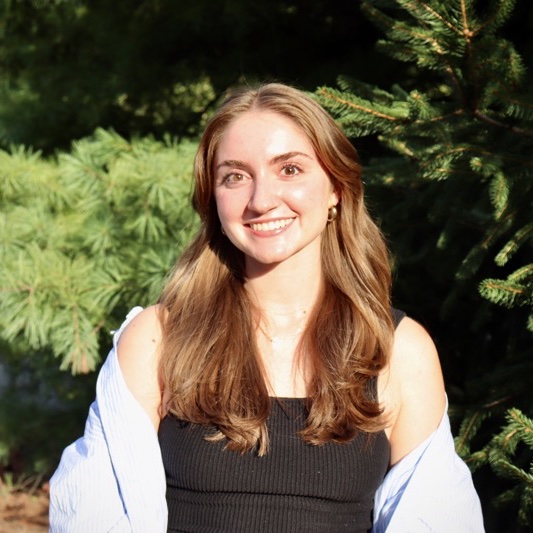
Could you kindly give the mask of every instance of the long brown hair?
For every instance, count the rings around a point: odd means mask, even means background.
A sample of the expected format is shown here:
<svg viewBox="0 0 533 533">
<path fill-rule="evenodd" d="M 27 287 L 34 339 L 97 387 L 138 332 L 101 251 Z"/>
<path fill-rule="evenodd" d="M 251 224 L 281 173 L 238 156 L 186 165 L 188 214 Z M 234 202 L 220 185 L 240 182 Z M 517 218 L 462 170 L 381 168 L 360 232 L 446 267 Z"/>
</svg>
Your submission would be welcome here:
<svg viewBox="0 0 533 533">
<path fill-rule="evenodd" d="M 382 411 L 374 393 L 376 377 L 387 362 L 392 343 L 393 329 L 390 307 L 390 271 L 388 254 L 382 235 L 369 216 L 364 203 L 361 171 L 356 150 L 330 116 L 311 97 L 296 89 L 282 84 L 268 84 L 255 89 L 244 89 L 229 95 L 205 128 L 196 156 L 193 204 L 201 219 L 199 233 L 176 264 L 160 300 L 166 315 L 163 330 L 161 373 L 165 390 L 165 410 L 184 420 L 213 427 L 213 440 L 226 439 L 228 448 L 243 452 L 254 449 L 263 455 L 269 446 L 266 422 L 270 407 L 270 399 L 259 359 L 252 303 L 244 287 L 245 276 L 243 255 L 222 234 L 214 197 L 213 161 L 222 135 L 231 120 L 250 110 L 267 110 L 287 116 L 308 138 L 340 197 L 338 217 L 325 228 L 322 240 L 322 261 L 324 286 L 300 341 L 299 352 L 305 353 L 312 374 L 308 386 L 308 419 L 301 438 L 312 444 L 349 441 L 360 431 L 372 432 L 383 428 Z"/>
</svg>

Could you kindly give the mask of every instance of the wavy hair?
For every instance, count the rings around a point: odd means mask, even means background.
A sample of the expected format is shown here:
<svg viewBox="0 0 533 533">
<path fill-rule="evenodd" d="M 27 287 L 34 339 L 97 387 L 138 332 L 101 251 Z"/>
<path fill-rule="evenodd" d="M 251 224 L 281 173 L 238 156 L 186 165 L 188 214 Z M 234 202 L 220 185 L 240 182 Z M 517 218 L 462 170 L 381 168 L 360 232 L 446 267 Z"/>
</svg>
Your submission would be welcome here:
<svg viewBox="0 0 533 533">
<path fill-rule="evenodd" d="M 323 288 L 299 343 L 298 352 L 305 355 L 305 364 L 310 376 L 307 386 L 308 418 L 300 437 L 312 444 L 350 441 L 359 431 L 374 432 L 384 428 L 383 415 L 375 392 L 377 376 L 388 360 L 394 330 L 390 306 L 390 270 L 388 253 L 383 237 L 368 213 L 364 203 L 361 170 L 356 150 L 332 118 L 316 101 L 301 91 L 282 84 L 268 84 L 252 89 L 241 89 L 229 95 L 208 123 L 201 139 L 195 161 L 193 204 L 201 219 L 200 232 L 179 259 L 160 298 L 160 303 L 165 312 L 161 353 L 161 372 L 165 393 L 164 413 L 171 413 L 183 420 L 213 427 L 212 440 L 226 439 L 227 447 L 242 452 L 255 450 L 262 456 L 268 449 L 268 435 L 266 424 L 271 402 L 258 352 L 255 336 L 257 312 L 244 287 L 245 276 L 243 254 L 222 234 L 214 197 L 214 160 L 220 140 L 229 123 L 242 114 L 252 110 L 276 112 L 290 119 L 309 139 L 322 166 L 340 195 L 337 218 L 326 226 L 322 238 Z"/>
</svg>

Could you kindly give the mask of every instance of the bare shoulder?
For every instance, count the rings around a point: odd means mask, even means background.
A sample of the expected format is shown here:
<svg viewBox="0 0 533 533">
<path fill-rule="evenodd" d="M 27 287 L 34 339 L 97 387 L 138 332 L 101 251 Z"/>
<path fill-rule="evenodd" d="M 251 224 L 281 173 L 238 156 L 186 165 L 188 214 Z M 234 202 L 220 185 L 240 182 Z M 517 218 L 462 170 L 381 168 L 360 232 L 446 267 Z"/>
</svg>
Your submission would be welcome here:
<svg viewBox="0 0 533 533">
<path fill-rule="evenodd" d="M 159 377 L 159 351 L 162 333 L 162 309 L 158 306 L 151 306 L 140 312 L 127 326 L 122 333 L 118 342 L 117 357 L 127 386 L 148 414 L 157 430 L 160 420 L 159 413 L 162 392 Z"/>
<path fill-rule="evenodd" d="M 143 343 L 147 342 L 150 345 L 156 345 L 161 337 L 161 307 L 157 304 L 144 309 L 134 317 L 124 330 L 119 339 L 119 346 L 123 346 L 132 343 Z"/>
<path fill-rule="evenodd" d="M 419 382 L 420 373 L 428 373 L 432 375 L 436 372 L 441 377 L 440 364 L 436 348 L 432 339 L 424 327 L 409 317 L 405 317 L 397 327 L 394 338 L 394 344 L 390 363 L 392 372 L 397 373 L 403 383 L 406 380 Z"/>
<path fill-rule="evenodd" d="M 388 370 L 388 379 L 390 383 L 390 392 L 386 397 L 390 407 L 391 417 L 391 425 L 388 432 L 391 445 L 391 464 L 396 463 L 430 435 L 437 428 L 445 409 L 445 392 L 441 368 L 435 344 L 426 330 L 414 320 L 406 317 L 401 321 L 396 330 L 391 358 Z"/>
</svg>

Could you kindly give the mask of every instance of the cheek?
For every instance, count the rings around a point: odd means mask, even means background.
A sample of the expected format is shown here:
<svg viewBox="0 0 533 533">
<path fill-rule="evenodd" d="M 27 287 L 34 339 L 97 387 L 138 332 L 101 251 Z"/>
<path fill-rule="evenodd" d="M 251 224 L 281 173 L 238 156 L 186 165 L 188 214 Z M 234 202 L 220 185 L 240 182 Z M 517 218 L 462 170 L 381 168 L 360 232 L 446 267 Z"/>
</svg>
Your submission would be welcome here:
<svg viewBox="0 0 533 533">
<path fill-rule="evenodd" d="M 322 181 L 311 179 L 307 181 L 302 180 L 300 183 L 290 183 L 290 186 L 284 189 L 285 197 L 290 198 L 296 201 L 308 203 L 309 202 L 318 203 L 330 193 L 330 188 L 326 189 L 325 185 Z"/>
<path fill-rule="evenodd" d="M 295 211 L 299 212 L 302 214 L 312 212 L 314 216 L 318 216 L 318 213 L 324 212 L 324 216 L 327 217 L 327 210 L 330 193 L 330 189 L 325 187 L 321 184 L 313 184 L 312 186 L 308 185 L 303 185 L 299 187 L 295 187 L 290 191 L 289 195 L 285 197 L 288 205 Z"/>
<path fill-rule="evenodd" d="M 229 220 L 242 216 L 243 204 L 246 200 L 241 194 L 224 194 L 228 191 L 224 191 L 218 194 L 215 194 L 215 201 L 218 215 L 220 220 Z"/>
<path fill-rule="evenodd" d="M 227 202 L 223 195 L 215 194 L 215 203 L 218 215 L 220 220 L 226 219 Z"/>
<path fill-rule="evenodd" d="M 331 197 L 333 196 L 333 190 L 329 182 L 326 184 L 322 183 L 318 183 L 300 186 L 293 189 L 290 194 L 291 198 L 301 204 L 309 205 L 310 204 L 317 207 L 326 204 L 329 206 Z"/>
<path fill-rule="evenodd" d="M 305 200 L 308 195 L 309 197 L 309 193 L 302 187 L 298 188 L 295 188 L 295 189 L 291 191 L 291 195 L 290 195 L 294 200 L 299 201 Z"/>
</svg>

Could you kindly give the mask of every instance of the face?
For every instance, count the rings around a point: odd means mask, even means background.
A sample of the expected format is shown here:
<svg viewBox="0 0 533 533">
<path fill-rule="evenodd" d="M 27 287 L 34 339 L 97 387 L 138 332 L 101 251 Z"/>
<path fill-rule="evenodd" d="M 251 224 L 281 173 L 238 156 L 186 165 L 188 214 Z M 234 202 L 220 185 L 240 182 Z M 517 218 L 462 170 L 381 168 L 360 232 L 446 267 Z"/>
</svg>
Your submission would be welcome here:
<svg viewBox="0 0 533 533">
<path fill-rule="evenodd" d="M 273 265 L 303 257 L 306 261 L 319 260 L 321 235 L 327 223 L 328 208 L 337 204 L 339 199 L 328 176 L 320 164 L 313 148 L 306 136 L 291 120 L 280 114 L 267 111 L 248 111 L 232 121 L 222 135 L 214 161 L 215 197 L 218 213 L 222 227 L 228 239 L 245 254 L 247 270 L 259 265 Z"/>
</svg>

